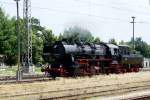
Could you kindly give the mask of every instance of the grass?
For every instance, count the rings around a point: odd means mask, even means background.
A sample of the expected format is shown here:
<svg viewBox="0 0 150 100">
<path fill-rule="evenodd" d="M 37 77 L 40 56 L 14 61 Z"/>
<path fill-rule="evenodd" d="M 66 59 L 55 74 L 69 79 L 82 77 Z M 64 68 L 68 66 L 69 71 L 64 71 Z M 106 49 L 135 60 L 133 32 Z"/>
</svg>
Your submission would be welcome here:
<svg viewBox="0 0 150 100">
<path fill-rule="evenodd" d="M 41 67 L 35 67 L 35 74 L 42 74 L 44 72 L 41 72 Z"/>
<path fill-rule="evenodd" d="M 15 76 L 16 75 L 17 67 L 18 66 L 11 66 L 13 67 L 9 67 L 4 69 L 5 68 L 1 69 L 0 70 L 0 76 Z M 35 67 L 35 74 L 42 74 L 41 69 L 40 67 Z"/>
<path fill-rule="evenodd" d="M 5 68 L 1 69 L 0 70 L 0 76 L 15 76 L 16 74 L 17 67 L 15 66 L 11 66 L 13 67 L 9 67 L 4 69 Z"/>
</svg>

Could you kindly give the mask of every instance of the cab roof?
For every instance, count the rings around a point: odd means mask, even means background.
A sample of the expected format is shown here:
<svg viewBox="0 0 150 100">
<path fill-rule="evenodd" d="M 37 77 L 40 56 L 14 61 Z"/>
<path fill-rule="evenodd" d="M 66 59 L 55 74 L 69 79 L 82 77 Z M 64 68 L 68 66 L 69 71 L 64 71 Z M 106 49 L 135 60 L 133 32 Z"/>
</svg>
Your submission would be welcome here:
<svg viewBox="0 0 150 100">
<path fill-rule="evenodd" d="M 110 48 L 118 48 L 116 49 L 120 48 L 116 45 L 108 43 L 109 44 L 105 44 Z"/>
</svg>

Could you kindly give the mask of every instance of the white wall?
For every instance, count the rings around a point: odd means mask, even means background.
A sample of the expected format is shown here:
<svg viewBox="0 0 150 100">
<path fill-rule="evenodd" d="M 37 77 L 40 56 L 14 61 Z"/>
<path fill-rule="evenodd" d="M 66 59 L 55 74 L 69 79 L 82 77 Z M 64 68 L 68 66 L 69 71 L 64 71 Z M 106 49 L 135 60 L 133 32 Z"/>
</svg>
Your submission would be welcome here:
<svg viewBox="0 0 150 100">
<path fill-rule="evenodd" d="M 150 67 L 150 59 L 146 58 L 144 58 L 144 66 L 145 68 Z"/>
</svg>

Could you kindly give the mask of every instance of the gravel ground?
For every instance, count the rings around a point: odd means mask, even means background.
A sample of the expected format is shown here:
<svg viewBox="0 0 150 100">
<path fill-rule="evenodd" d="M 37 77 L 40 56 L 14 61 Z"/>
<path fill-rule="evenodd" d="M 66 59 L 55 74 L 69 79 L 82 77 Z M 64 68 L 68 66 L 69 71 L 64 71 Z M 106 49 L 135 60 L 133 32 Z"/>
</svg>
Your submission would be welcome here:
<svg viewBox="0 0 150 100">
<path fill-rule="evenodd" d="M 85 100 L 130 100 L 130 98 L 134 98 L 134 97 L 144 97 L 144 96 L 150 96 L 150 89 L 149 90 L 134 91 L 129 93 L 125 93 L 121 95 L 115 95 L 115 96 L 114 95 L 113 96 L 112 95 L 106 97 L 106 96 L 101 96 L 101 97 L 92 97 L 92 98 L 89 98 Z M 145 99 L 140 99 L 140 100 L 145 100 Z M 146 100 L 147 100 L 147 99 Z"/>
<path fill-rule="evenodd" d="M 99 75 L 95 76 L 88 78 L 90 77 L 79 77 L 75 79 L 69 78 L 59 78 L 58 80 L 46 82 L 40 82 L 30 83 L 18 84 L 0 85 L 0 99 L 3 96 L 10 96 L 10 99 L 13 95 L 20 94 L 30 93 L 39 92 L 54 91 L 70 89 L 79 88 L 87 87 L 100 86 L 110 85 L 117 84 L 115 85 L 135 82 L 134 83 L 131 85 L 136 86 L 136 84 L 134 84 L 143 81 L 150 81 L 149 75 L 150 77 L 150 72 L 140 72 L 138 73 L 129 73 L 117 75 Z M 22 100 L 24 99 L 19 99 Z M 140 84 L 142 84 L 141 82 Z M 25 98 L 24 100 L 26 100 Z"/>
</svg>

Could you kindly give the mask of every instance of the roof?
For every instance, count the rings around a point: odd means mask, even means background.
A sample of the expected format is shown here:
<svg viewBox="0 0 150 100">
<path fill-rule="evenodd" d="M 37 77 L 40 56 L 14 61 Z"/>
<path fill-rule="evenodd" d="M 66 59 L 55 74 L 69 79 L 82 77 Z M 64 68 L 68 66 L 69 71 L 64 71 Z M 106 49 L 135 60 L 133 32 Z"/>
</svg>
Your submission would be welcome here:
<svg viewBox="0 0 150 100">
<path fill-rule="evenodd" d="M 110 48 L 118 48 L 118 46 L 113 44 L 105 44 Z"/>
<path fill-rule="evenodd" d="M 126 47 L 131 47 L 128 45 L 119 45 L 117 46 Z"/>
</svg>

